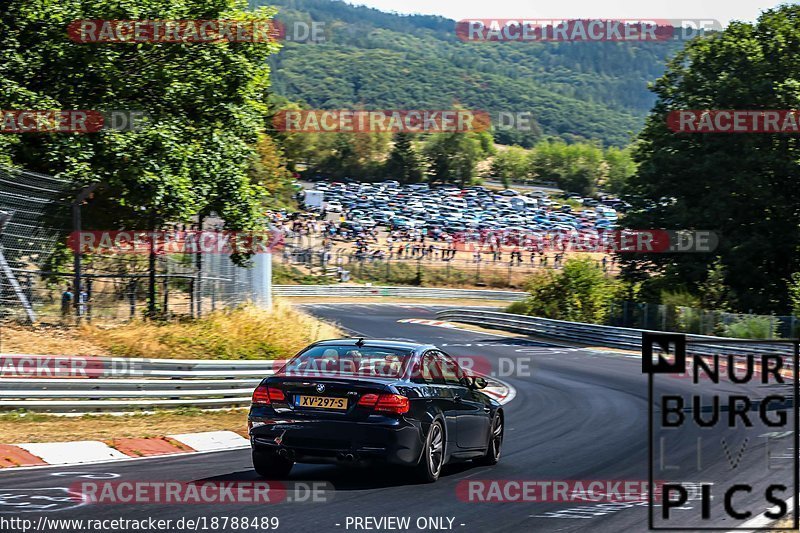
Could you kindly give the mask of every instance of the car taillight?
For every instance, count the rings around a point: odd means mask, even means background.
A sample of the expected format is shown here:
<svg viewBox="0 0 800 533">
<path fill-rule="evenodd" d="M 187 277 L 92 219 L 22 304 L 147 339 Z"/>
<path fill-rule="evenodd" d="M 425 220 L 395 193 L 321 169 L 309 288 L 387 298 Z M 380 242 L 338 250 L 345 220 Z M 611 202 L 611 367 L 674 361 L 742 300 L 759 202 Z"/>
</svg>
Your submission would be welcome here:
<svg viewBox="0 0 800 533">
<path fill-rule="evenodd" d="M 284 392 L 280 389 L 269 387 L 268 390 L 268 395 L 271 401 L 284 401 L 285 397 Z"/>
<path fill-rule="evenodd" d="M 256 405 L 259 404 L 264 405 L 268 405 L 272 402 L 270 402 L 267 386 L 259 385 L 254 391 L 252 398 L 252 404 Z"/>
<path fill-rule="evenodd" d="M 253 394 L 252 401 L 253 404 L 266 405 L 270 405 L 274 401 L 283 401 L 285 398 L 283 391 L 279 389 L 271 387 L 267 387 L 263 385 L 259 385 L 255 390 Z"/>
<path fill-rule="evenodd" d="M 358 406 L 363 407 L 370 408 L 376 411 L 393 413 L 398 414 L 403 414 L 409 411 L 410 406 L 409 399 L 405 396 L 394 394 L 383 394 L 379 395 L 373 394 L 366 394 L 359 399 Z"/>
</svg>

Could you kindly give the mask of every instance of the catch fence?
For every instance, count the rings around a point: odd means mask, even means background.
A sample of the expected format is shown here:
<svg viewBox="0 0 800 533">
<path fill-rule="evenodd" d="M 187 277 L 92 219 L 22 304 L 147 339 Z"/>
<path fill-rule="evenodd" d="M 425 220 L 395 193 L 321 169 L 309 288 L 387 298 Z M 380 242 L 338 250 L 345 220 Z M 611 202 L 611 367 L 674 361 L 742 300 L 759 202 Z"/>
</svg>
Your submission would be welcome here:
<svg viewBox="0 0 800 533">
<path fill-rule="evenodd" d="M 250 301 L 269 306 L 271 263 L 269 254 L 253 257 L 249 266 L 236 264 L 229 254 L 155 252 L 151 254 L 129 253 L 77 253 L 67 245 L 71 234 L 89 228 L 96 230 L 94 196 L 103 193 L 103 185 L 70 182 L 57 177 L 0 167 L 0 319 L 43 323 L 116 322 L 149 316 L 168 318 L 184 316 L 200 316 L 207 312 Z M 158 229 L 164 231 L 192 230 L 209 232 L 218 230 L 222 224 L 213 215 L 181 226 L 172 224 Z"/>
</svg>

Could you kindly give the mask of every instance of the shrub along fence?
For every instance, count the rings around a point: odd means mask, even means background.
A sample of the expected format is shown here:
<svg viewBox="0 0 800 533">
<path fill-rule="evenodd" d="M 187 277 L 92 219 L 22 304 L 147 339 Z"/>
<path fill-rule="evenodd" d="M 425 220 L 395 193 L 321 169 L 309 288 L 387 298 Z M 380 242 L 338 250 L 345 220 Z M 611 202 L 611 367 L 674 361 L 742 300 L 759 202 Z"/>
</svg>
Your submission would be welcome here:
<svg viewBox="0 0 800 533">
<path fill-rule="evenodd" d="M 735 338 L 766 339 L 793 338 L 800 336 L 800 318 L 793 316 L 759 315 L 731 313 L 688 307 L 623 301 L 611 303 L 607 325 L 614 326 L 678 332 L 693 334 L 721 336 Z"/>
</svg>

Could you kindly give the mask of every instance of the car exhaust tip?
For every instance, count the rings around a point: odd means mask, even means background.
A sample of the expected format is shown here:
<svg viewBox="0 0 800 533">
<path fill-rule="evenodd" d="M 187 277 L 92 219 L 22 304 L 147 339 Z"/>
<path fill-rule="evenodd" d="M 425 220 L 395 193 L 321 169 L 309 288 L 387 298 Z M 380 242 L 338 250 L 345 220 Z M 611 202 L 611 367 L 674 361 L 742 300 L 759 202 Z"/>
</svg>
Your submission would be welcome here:
<svg viewBox="0 0 800 533">
<path fill-rule="evenodd" d="M 355 460 L 355 456 L 352 454 L 345 454 L 344 456 L 344 460 L 347 462 L 352 462 Z"/>
</svg>

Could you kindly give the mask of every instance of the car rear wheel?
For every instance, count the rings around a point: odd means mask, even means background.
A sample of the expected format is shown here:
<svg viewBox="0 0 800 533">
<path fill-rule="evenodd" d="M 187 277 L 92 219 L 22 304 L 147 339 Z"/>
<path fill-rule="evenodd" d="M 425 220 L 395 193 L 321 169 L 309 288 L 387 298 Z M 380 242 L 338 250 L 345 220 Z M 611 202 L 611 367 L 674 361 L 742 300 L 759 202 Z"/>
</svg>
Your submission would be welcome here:
<svg viewBox="0 0 800 533">
<path fill-rule="evenodd" d="M 441 422 L 437 420 L 431 426 L 428 433 L 420 462 L 417 466 L 417 478 L 421 481 L 427 483 L 435 482 L 439 477 L 444 462 L 445 438 L 443 427 Z"/>
<path fill-rule="evenodd" d="M 498 463 L 501 453 L 501 449 L 503 438 L 503 420 L 501 415 L 497 414 L 492 423 L 486 455 L 485 455 L 476 461 L 480 464 L 492 466 Z"/>
<path fill-rule="evenodd" d="M 287 477 L 295 462 L 282 458 L 275 454 L 271 454 L 253 450 L 252 455 L 252 460 L 254 469 L 259 476 L 270 479 L 281 479 Z"/>
</svg>

